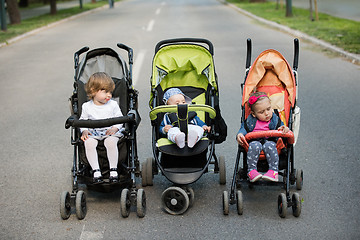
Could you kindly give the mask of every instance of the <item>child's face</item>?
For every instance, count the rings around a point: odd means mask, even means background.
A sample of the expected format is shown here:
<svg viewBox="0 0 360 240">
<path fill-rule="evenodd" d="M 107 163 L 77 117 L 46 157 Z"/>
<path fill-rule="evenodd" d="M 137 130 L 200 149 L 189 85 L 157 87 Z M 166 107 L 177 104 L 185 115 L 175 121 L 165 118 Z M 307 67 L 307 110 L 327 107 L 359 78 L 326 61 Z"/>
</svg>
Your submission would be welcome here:
<svg viewBox="0 0 360 240">
<path fill-rule="evenodd" d="M 251 114 L 259 120 L 261 121 L 265 121 L 266 122 L 271 120 L 273 111 L 271 105 L 270 100 L 267 98 L 264 99 L 255 103 L 254 107 L 253 105 L 253 111 L 252 109 Z"/>
<path fill-rule="evenodd" d="M 97 91 L 93 99 L 94 104 L 97 105 L 103 105 L 107 103 L 112 97 L 112 93 L 105 90 L 101 90 Z"/>
<path fill-rule="evenodd" d="M 185 97 L 181 94 L 176 94 L 172 96 L 168 99 L 167 104 L 167 105 L 171 105 L 186 104 L 185 99 Z"/>
</svg>

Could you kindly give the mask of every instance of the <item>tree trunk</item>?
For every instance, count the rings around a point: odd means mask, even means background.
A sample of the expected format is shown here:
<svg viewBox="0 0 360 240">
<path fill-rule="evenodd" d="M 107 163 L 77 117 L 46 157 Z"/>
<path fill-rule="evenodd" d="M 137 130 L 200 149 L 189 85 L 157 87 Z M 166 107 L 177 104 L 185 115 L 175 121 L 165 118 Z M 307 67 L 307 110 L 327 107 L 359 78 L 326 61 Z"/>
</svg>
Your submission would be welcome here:
<svg viewBox="0 0 360 240">
<path fill-rule="evenodd" d="M 292 11 L 292 0 L 286 0 L 286 17 L 291 17 L 293 16 Z"/>
<path fill-rule="evenodd" d="M 6 0 L 7 4 L 7 9 L 9 16 L 10 20 L 10 24 L 17 24 L 21 23 L 21 19 L 20 12 L 18 6 L 17 0 Z"/>
<path fill-rule="evenodd" d="M 25 8 L 29 6 L 29 4 L 28 0 L 20 0 L 19 3 L 19 7 L 21 8 Z"/>
<path fill-rule="evenodd" d="M 313 14 L 312 0 L 309 0 L 310 5 L 309 9 L 310 13 L 310 20 L 313 21 L 314 21 Z"/>
<path fill-rule="evenodd" d="M 51 15 L 55 15 L 57 12 L 56 4 L 56 0 L 50 0 L 50 13 Z"/>
</svg>

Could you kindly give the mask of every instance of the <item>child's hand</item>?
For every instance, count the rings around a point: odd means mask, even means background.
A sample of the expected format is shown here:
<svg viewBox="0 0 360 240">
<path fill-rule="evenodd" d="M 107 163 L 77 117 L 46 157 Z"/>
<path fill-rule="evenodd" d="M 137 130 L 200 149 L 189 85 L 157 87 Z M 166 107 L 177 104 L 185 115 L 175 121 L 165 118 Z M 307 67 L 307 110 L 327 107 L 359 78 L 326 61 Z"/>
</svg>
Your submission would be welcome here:
<svg viewBox="0 0 360 240">
<path fill-rule="evenodd" d="M 88 130 L 84 130 L 82 133 L 81 140 L 85 141 L 89 138 L 89 134 L 90 136 L 91 134 Z"/>
<path fill-rule="evenodd" d="M 167 132 L 171 129 L 170 128 L 174 127 L 171 125 L 165 125 L 164 130 L 165 133 L 169 133 Z"/>
<path fill-rule="evenodd" d="M 205 132 L 210 132 L 211 130 L 211 126 L 207 126 L 205 125 L 201 128 L 203 128 Z"/>
<path fill-rule="evenodd" d="M 245 140 L 245 136 L 241 133 L 239 133 L 236 138 L 239 145 L 243 145 Z"/>
<path fill-rule="evenodd" d="M 278 131 L 282 131 L 283 134 L 285 134 L 290 131 L 290 129 L 284 125 L 282 127 L 281 125 L 278 129 Z"/>
<path fill-rule="evenodd" d="M 119 129 L 117 127 L 113 127 L 109 129 L 108 129 L 105 134 L 108 135 L 112 135 L 116 133 Z"/>
</svg>

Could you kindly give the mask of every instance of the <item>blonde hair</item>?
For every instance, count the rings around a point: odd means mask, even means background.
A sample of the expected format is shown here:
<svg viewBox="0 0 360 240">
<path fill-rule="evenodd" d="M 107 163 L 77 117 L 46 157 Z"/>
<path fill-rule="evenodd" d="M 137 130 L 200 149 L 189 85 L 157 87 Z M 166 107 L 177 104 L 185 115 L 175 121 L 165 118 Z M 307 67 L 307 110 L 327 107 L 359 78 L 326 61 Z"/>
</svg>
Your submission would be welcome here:
<svg viewBox="0 0 360 240">
<path fill-rule="evenodd" d="M 113 92 L 115 88 L 115 85 L 112 79 L 109 75 L 104 72 L 97 72 L 93 74 L 92 74 L 89 79 L 87 83 L 85 85 L 85 90 L 89 99 L 93 99 L 96 94 L 99 90 L 104 90 L 107 92 Z"/>
</svg>

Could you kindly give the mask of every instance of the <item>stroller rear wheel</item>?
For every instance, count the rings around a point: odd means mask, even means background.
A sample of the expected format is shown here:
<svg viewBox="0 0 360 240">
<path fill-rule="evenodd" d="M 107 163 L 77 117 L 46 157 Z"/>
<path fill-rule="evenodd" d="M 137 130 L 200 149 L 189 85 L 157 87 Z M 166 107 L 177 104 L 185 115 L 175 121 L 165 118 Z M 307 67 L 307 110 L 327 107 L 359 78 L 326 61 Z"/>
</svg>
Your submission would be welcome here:
<svg viewBox="0 0 360 240">
<path fill-rule="evenodd" d="M 193 207 L 192 206 L 194 202 L 195 195 L 194 190 L 190 187 L 186 187 L 186 191 L 188 195 L 189 199 L 189 207 Z"/>
<path fill-rule="evenodd" d="M 226 173 L 225 158 L 224 156 L 220 156 L 219 159 L 219 183 L 222 185 L 226 184 Z"/>
<path fill-rule="evenodd" d="M 228 192 L 226 191 L 224 191 L 222 196 L 223 204 L 223 213 L 224 215 L 228 215 L 229 213 L 229 199 Z"/>
<path fill-rule="evenodd" d="M 146 171 L 146 178 L 147 178 L 146 182 L 148 186 L 153 186 L 153 158 L 151 157 L 146 159 L 145 167 L 144 171 Z"/>
<path fill-rule="evenodd" d="M 85 218 L 87 211 L 86 196 L 84 191 L 81 190 L 77 192 L 76 197 L 76 205 L 75 203 L 76 209 L 76 214 L 78 219 L 81 220 Z"/>
<path fill-rule="evenodd" d="M 182 189 L 178 187 L 169 187 L 169 188 L 165 190 L 162 194 L 162 203 L 164 210 L 170 214 L 174 215 L 178 215 L 182 214 L 188 209 L 190 201 L 187 193 Z"/>
<path fill-rule="evenodd" d="M 69 192 L 67 191 L 63 191 L 60 198 L 60 214 L 62 219 L 65 220 L 69 218 L 71 214 L 71 197 Z"/>
<path fill-rule="evenodd" d="M 298 169 L 296 172 L 296 188 L 297 190 L 301 190 L 303 185 L 303 171 L 302 169 Z"/>
</svg>

